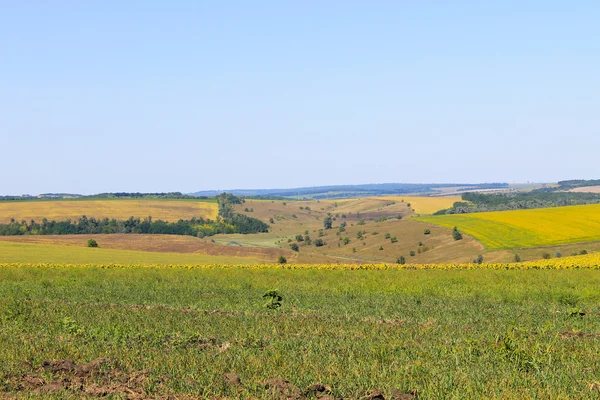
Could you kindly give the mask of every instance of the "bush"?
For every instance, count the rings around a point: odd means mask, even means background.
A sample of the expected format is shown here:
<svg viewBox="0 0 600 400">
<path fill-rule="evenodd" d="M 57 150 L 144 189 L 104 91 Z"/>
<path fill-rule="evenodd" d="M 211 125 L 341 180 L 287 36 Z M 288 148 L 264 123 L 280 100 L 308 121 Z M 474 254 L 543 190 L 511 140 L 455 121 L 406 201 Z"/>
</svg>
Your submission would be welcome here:
<svg viewBox="0 0 600 400">
<path fill-rule="evenodd" d="M 514 261 L 517 262 L 521 262 L 521 257 L 517 254 L 515 254 L 514 257 Z"/>
<path fill-rule="evenodd" d="M 431 233 L 430 229 L 425 229 L 424 232 L 425 236 L 426 235 L 432 234 Z"/>
<path fill-rule="evenodd" d="M 411 250 L 409 254 L 411 256 L 415 256 L 415 251 L 413 251 Z"/>
<path fill-rule="evenodd" d="M 292 243 L 290 246 L 291 250 L 298 252 L 299 250 L 299 245 L 298 247 L 297 243 Z"/>
<path fill-rule="evenodd" d="M 391 234 L 390 233 L 386 233 L 385 235 L 385 239 L 390 239 L 391 238 Z"/>
<path fill-rule="evenodd" d="M 483 262 L 483 257 L 482 255 L 478 255 L 478 257 L 474 260 L 472 261 L 477 264 L 482 264 Z"/>
<path fill-rule="evenodd" d="M 343 242 L 344 245 L 346 245 L 350 243 L 350 238 L 348 237 L 344 237 Z"/>
<path fill-rule="evenodd" d="M 280 255 L 278 259 L 278 263 L 281 264 L 286 264 L 287 262 L 287 258 L 282 255 Z"/>
<path fill-rule="evenodd" d="M 87 247 L 94 248 L 100 247 L 99 246 L 96 240 L 93 239 L 89 239 L 87 242 Z"/>
<path fill-rule="evenodd" d="M 458 231 L 457 227 L 454 227 L 453 232 L 453 236 L 454 240 L 461 240 L 463 238 L 461 233 Z"/>
<path fill-rule="evenodd" d="M 559 249 L 558 251 L 556 251 L 555 256 L 556 258 L 560 258 L 562 257 L 562 253 Z"/>
<path fill-rule="evenodd" d="M 396 263 L 399 264 L 403 265 L 406 264 L 406 260 L 404 256 L 400 256 L 397 260 Z"/>
<path fill-rule="evenodd" d="M 550 253 L 546 252 L 542 253 L 542 258 L 545 259 L 550 259 L 551 257 Z"/>
<path fill-rule="evenodd" d="M 398 240 L 396 236 L 394 236 L 390 238 L 391 242 L 392 243 L 396 243 Z"/>
<path fill-rule="evenodd" d="M 326 243 L 321 239 L 319 238 L 315 240 L 314 245 L 317 247 L 321 247 Z"/>
</svg>

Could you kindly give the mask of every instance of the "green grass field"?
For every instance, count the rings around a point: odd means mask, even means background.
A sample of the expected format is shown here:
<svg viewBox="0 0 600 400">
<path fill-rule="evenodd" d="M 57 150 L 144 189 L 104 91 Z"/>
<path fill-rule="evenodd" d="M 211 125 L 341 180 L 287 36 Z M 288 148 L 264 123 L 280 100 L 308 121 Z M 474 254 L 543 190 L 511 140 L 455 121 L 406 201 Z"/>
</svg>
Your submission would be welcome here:
<svg viewBox="0 0 600 400">
<path fill-rule="evenodd" d="M 449 228 L 456 226 L 459 230 L 472 236 L 482 243 L 487 249 L 509 249 L 577 243 L 600 241 L 600 205 L 584 205 L 582 206 L 558 207 L 554 208 L 508 211 L 479 213 L 456 215 L 426 216 L 418 217 L 417 220 Z"/>
<path fill-rule="evenodd" d="M 7 267 L 0 269 L 0 390 L 11 396 L 59 398 L 81 398 L 87 393 L 100 393 L 117 398 L 191 395 L 203 398 L 302 398 L 295 395 L 315 382 L 330 386 L 333 396 L 354 399 L 379 388 L 386 395 L 416 391 L 423 399 L 556 398 L 598 398 L 599 350 L 600 274 L 595 270 L 541 271 L 478 270 L 474 271 L 409 270 L 363 271 L 218 268 L 210 269 Z M 263 292 L 276 288 L 283 295 L 282 308 L 274 311 L 264 308 Z M 238 373 L 241 383 L 227 383 L 225 373 Z M 286 379 L 290 384 L 272 383 L 270 390 L 264 382 L 276 378 Z"/>
</svg>

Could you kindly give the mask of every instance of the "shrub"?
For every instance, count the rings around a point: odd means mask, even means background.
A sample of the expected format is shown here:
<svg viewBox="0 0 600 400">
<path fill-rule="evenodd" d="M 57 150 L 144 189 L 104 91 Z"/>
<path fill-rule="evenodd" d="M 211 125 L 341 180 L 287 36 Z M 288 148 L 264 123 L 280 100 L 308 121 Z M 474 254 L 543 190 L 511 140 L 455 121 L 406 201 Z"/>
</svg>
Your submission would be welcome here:
<svg viewBox="0 0 600 400">
<path fill-rule="evenodd" d="M 274 224 L 274 220 L 275 219 L 271 218 L 269 219 L 269 223 Z"/>
<path fill-rule="evenodd" d="M 542 258 L 545 259 L 550 259 L 551 257 L 550 253 L 546 252 L 542 253 Z"/>
<path fill-rule="evenodd" d="M 278 263 L 281 264 L 286 264 L 287 262 L 287 258 L 282 255 L 280 255 L 278 259 Z"/>
<path fill-rule="evenodd" d="M 425 229 L 424 232 L 425 236 L 426 235 L 432 234 L 431 233 L 430 229 Z"/>
<path fill-rule="evenodd" d="M 483 257 L 482 255 L 478 255 L 478 257 L 474 260 L 472 261 L 477 264 L 482 264 L 483 262 Z"/>
<path fill-rule="evenodd" d="M 383 246 L 381 246 L 380 245 L 379 250 L 383 250 Z"/>
<path fill-rule="evenodd" d="M 556 251 L 555 256 L 556 258 L 560 258 L 562 257 L 562 253 L 559 249 L 558 251 Z"/>
<path fill-rule="evenodd" d="M 587 250 L 583 249 L 584 250 L 581 250 L 579 254 L 582 255 L 588 254 Z"/>
<path fill-rule="evenodd" d="M 411 256 L 415 256 L 415 251 L 413 251 L 411 250 L 409 254 Z"/>
<path fill-rule="evenodd" d="M 299 234 L 295 236 L 295 238 L 297 242 L 301 242 L 304 241 L 304 237 L 300 234 Z"/>
<path fill-rule="evenodd" d="M 299 250 L 299 245 L 298 247 L 297 243 L 294 243 L 290 244 L 291 251 L 292 250 L 298 252 Z"/>
<path fill-rule="evenodd" d="M 346 245 L 350 243 L 350 238 L 348 237 L 344 237 L 343 241 L 342 241 L 344 245 Z"/>
<path fill-rule="evenodd" d="M 514 257 L 514 261 L 517 262 L 521 262 L 521 257 L 517 254 L 515 254 Z"/>
<path fill-rule="evenodd" d="M 390 233 L 386 233 L 385 235 L 385 239 L 390 239 L 391 238 L 391 234 Z"/>
<path fill-rule="evenodd" d="M 390 238 L 391 242 L 392 243 L 396 243 L 398 240 L 396 236 L 394 236 Z"/>
<path fill-rule="evenodd" d="M 396 263 L 399 264 L 403 265 L 406 264 L 406 260 L 404 256 L 400 256 L 397 260 Z"/>
<path fill-rule="evenodd" d="M 454 227 L 453 232 L 453 236 L 454 240 L 461 240 L 463 238 L 461 233 L 458 231 L 457 227 Z"/>
<path fill-rule="evenodd" d="M 326 243 L 321 239 L 319 238 L 315 240 L 314 245 L 317 247 L 321 247 Z"/>
<path fill-rule="evenodd" d="M 89 239 L 87 242 L 87 247 L 94 248 L 100 247 L 95 239 Z"/>
</svg>

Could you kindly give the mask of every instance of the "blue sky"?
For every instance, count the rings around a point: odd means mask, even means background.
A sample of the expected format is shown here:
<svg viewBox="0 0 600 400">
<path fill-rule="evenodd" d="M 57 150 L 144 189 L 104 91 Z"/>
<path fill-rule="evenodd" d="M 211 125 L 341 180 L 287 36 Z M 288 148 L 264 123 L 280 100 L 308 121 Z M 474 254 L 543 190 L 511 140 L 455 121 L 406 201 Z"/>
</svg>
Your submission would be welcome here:
<svg viewBox="0 0 600 400">
<path fill-rule="evenodd" d="M 193 191 L 205 189 L 262 188 L 389 182 L 537 182 L 600 177 L 596 156 L 600 143 L 600 2 L 518 1 L 484 2 L 468 1 L 251 1 L 4 1 L 0 0 L 0 141 L 3 162 L 0 171 L 0 194 L 59 192 L 95 193 L 109 191 Z"/>
</svg>

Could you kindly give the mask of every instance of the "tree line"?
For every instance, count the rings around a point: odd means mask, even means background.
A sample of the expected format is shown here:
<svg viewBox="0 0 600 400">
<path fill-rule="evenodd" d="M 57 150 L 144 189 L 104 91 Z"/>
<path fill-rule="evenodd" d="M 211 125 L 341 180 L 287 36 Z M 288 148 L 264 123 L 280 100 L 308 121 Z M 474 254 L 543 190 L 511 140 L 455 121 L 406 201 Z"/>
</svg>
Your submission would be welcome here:
<svg viewBox="0 0 600 400">
<path fill-rule="evenodd" d="M 590 193 L 560 192 L 532 191 L 530 192 L 502 193 L 489 194 L 472 192 L 462 194 L 462 202 L 457 202 L 450 208 L 438 211 L 433 215 L 450 214 L 457 214 L 482 212 L 542 208 L 591 204 L 600 204 L 600 194 Z"/>
<path fill-rule="evenodd" d="M 216 220 L 207 219 L 200 217 L 187 220 L 180 220 L 176 222 L 168 222 L 160 220 L 153 220 L 151 216 L 141 219 L 133 216 L 126 220 L 88 218 L 83 216 L 75 220 L 68 219 L 64 221 L 49 220 L 45 218 L 40 222 L 32 221 L 17 221 L 13 219 L 7 224 L 0 224 L 0 235 L 8 236 L 21 235 L 53 235 L 76 234 L 115 234 L 120 233 L 185 235 L 201 237 L 223 234 L 239 233 L 244 234 L 268 232 L 269 225 L 255 218 L 233 212 L 232 204 L 239 204 L 245 200 L 226 193 L 218 196 L 219 212 Z"/>
</svg>

